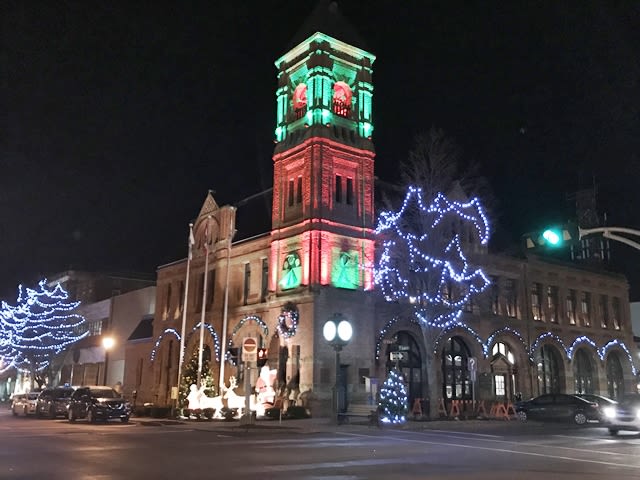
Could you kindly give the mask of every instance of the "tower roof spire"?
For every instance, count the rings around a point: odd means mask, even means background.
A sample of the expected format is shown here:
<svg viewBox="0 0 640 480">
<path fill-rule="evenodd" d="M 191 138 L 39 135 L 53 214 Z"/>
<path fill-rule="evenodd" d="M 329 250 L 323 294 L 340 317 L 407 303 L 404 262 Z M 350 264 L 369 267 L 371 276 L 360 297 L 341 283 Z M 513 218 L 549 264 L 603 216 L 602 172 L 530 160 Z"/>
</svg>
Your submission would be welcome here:
<svg viewBox="0 0 640 480">
<path fill-rule="evenodd" d="M 362 38 L 355 29 L 342 14 L 339 9 L 337 1 L 327 0 L 319 0 L 315 8 L 306 20 L 293 38 L 288 48 L 292 48 L 299 44 L 315 33 L 320 32 L 342 41 L 360 49 L 367 50 L 367 46 Z"/>
</svg>

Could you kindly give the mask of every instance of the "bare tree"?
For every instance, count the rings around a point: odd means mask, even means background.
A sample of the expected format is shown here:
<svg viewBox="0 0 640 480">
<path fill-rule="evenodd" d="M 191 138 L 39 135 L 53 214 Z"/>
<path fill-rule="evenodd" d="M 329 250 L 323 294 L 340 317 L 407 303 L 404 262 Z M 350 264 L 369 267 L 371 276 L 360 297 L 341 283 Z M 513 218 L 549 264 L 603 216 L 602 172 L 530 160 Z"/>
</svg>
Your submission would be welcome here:
<svg viewBox="0 0 640 480">
<path fill-rule="evenodd" d="M 460 160 L 461 150 L 439 130 L 433 129 L 426 135 L 419 136 L 408 160 L 401 165 L 401 178 L 407 192 L 400 207 L 383 211 L 378 218 L 377 230 L 379 241 L 375 278 L 386 301 L 394 302 L 398 316 L 414 319 L 421 329 L 426 352 L 422 365 L 428 375 L 430 414 L 435 415 L 437 407 L 436 401 L 440 396 L 437 374 L 436 349 L 440 340 L 447 331 L 461 324 L 461 313 L 474 296 L 486 289 L 489 282 L 482 270 L 471 265 L 470 257 L 485 250 L 490 235 L 487 215 L 478 198 L 469 199 L 462 185 L 480 192 L 486 189 L 486 182 L 468 169 L 462 171 Z"/>
</svg>

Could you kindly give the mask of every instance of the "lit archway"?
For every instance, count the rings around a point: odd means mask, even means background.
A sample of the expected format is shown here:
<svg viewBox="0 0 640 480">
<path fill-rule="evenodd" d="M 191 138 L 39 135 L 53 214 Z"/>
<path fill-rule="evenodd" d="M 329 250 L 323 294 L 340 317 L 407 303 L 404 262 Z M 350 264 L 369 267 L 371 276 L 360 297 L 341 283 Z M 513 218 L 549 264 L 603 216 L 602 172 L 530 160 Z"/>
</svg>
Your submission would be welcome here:
<svg viewBox="0 0 640 480">
<path fill-rule="evenodd" d="M 470 356 L 470 350 L 462 338 L 458 336 L 452 336 L 445 343 L 442 350 L 442 364 L 443 386 L 442 390 L 444 401 L 459 400 L 466 400 L 472 398 L 472 389 L 468 367 L 468 359 Z"/>
<path fill-rule="evenodd" d="M 396 367 L 401 371 L 407 386 L 409 405 L 413 405 L 416 398 L 423 398 L 423 392 L 424 376 L 422 368 L 422 357 L 419 346 L 414 337 L 409 331 L 402 330 L 395 333 L 396 342 L 388 346 L 386 356 L 386 370 L 387 372 Z M 391 360 L 391 352 L 398 352 L 402 353 L 402 359 L 396 362 Z"/>
</svg>

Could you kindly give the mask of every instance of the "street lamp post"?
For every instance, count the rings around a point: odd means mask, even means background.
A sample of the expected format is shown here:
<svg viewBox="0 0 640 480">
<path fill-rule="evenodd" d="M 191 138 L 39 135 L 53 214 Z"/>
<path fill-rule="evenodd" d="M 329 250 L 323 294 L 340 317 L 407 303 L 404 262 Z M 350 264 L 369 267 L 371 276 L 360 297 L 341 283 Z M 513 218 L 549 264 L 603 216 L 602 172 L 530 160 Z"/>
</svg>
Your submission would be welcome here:
<svg viewBox="0 0 640 480">
<path fill-rule="evenodd" d="M 325 339 L 333 348 L 335 352 L 335 382 L 333 390 L 332 407 L 332 411 L 337 424 L 339 423 L 340 403 L 339 387 L 340 373 L 340 352 L 344 346 L 348 344 L 352 337 L 353 332 L 351 324 L 340 314 L 334 314 L 334 316 L 324 324 L 323 331 L 323 335 Z"/>
<path fill-rule="evenodd" d="M 107 373 L 109 356 L 109 352 L 115 344 L 115 340 L 110 336 L 102 337 L 102 344 L 105 351 L 104 374 L 103 385 L 107 386 Z"/>
</svg>

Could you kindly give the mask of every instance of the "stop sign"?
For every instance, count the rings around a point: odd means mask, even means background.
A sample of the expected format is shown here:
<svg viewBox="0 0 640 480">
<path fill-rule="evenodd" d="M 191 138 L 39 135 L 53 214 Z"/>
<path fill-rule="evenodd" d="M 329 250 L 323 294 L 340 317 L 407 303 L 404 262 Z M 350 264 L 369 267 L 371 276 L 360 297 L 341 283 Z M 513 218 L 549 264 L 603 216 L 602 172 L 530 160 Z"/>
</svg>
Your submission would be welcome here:
<svg viewBox="0 0 640 480">
<path fill-rule="evenodd" d="M 243 339 L 242 348 L 242 360 L 245 362 L 257 361 L 257 342 L 255 338 L 251 337 L 247 337 Z"/>
</svg>

